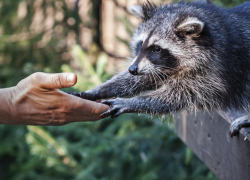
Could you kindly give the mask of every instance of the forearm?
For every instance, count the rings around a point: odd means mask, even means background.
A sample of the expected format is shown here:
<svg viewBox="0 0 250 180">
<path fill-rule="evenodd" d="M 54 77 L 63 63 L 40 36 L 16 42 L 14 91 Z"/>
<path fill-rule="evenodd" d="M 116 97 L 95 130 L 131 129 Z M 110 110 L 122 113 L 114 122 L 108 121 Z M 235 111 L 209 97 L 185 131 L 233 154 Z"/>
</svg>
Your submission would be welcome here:
<svg viewBox="0 0 250 180">
<path fill-rule="evenodd" d="M 161 90 L 156 91 L 158 92 L 153 92 L 147 95 L 132 97 L 134 98 L 119 98 L 107 100 L 102 101 L 102 103 L 109 105 L 111 108 L 103 113 L 101 116 L 104 117 L 110 116 L 114 118 L 119 116 L 120 114 L 125 113 L 135 113 L 158 114 L 166 114 L 175 112 L 187 106 L 187 101 L 186 103 L 185 99 L 176 100 L 173 95 L 171 96 L 172 92 L 171 94 L 165 93 Z M 163 96 L 168 98 L 163 98 L 162 94 L 166 94 Z"/>
<path fill-rule="evenodd" d="M 134 96 L 146 91 L 155 89 L 155 85 L 151 78 L 147 76 L 136 76 L 132 75 L 126 71 L 115 76 L 111 79 L 103 84 L 93 89 L 86 92 L 87 93 L 94 95 L 97 99 L 102 99 L 116 97 Z"/>
<path fill-rule="evenodd" d="M 12 124 L 15 119 L 13 115 L 13 110 L 11 109 L 12 105 L 12 101 L 13 95 L 14 87 L 9 88 L 1 89 L 0 90 L 0 103 L 1 101 L 0 110 L 0 116 L 1 114 L 0 120 L 0 124 Z"/>
<path fill-rule="evenodd" d="M 181 103 L 178 103 L 174 104 L 170 102 L 163 99 L 158 98 L 156 99 L 149 96 L 139 96 L 137 97 L 136 97 L 128 99 L 128 103 L 131 109 L 135 111 L 134 112 L 138 113 L 157 114 L 167 114 L 175 112 L 183 108 L 185 105 Z"/>
</svg>

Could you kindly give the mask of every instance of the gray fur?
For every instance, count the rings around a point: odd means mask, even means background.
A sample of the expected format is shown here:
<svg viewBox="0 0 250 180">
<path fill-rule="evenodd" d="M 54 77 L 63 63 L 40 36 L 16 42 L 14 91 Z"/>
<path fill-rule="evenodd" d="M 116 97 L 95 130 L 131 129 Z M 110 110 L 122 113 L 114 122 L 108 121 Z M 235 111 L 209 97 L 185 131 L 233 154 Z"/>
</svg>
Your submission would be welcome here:
<svg viewBox="0 0 250 180">
<path fill-rule="evenodd" d="M 250 97 L 250 5 L 250 1 L 231 9 L 222 8 L 214 5 L 202 2 L 182 3 L 172 4 L 157 7 L 151 3 L 142 5 L 133 10 L 136 16 L 140 17 L 142 21 L 133 36 L 131 43 L 131 52 L 133 60 L 132 65 L 137 67 L 137 75 L 132 75 L 127 71 L 117 75 L 102 85 L 83 94 L 82 97 L 87 97 L 86 94 L 90 95 L 95 99 L 105 99 L 113 97 L 120 97 L 116 99 L 104 101 L 107 104 L 112 105 L 111 109 L 103 114 L 116 117 L 122 113 L 129 112 L 160 114 L 172 113 L 184 108 L 191 110 L 202 109 L 210 111 L 215 109 L 218 110 L 225 110 L 229 108 L 240 109 L 249 107 Z M 163 52 L 167 55 L 162 57 Z M 120 98 L 122 97 L 133 97 L 131 98 Z"/>
</svg>

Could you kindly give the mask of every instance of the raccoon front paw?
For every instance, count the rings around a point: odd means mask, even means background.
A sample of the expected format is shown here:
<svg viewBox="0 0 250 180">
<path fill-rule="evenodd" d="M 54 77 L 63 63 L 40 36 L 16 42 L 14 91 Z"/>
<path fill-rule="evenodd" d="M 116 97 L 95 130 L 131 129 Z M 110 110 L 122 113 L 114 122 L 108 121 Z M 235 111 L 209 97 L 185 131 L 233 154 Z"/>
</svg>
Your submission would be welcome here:
<svg viewBox="0 0 250 180">
<path fill-rule="evenodd" d="M 128 105 L 127 100 L 125 99 L 120 98 L 116 98 L 116 99 L 105 100 L 100 103 L 102 103 L 110 106 L 110 109 L 105 111 L 101 115 L 102 118 L 106 117 L 111 116 L 111 118 L 115 118 L 124 113 L 127 113 L 134 112 Z"/>
<path fill-rule="evenodd" d="M 73 95 L 79 97 L 83 99 L 85 99 L 93 101 L 97 101 L 98 100 L 95 96 L 95 95 L 89 93 L 83 92 L 67 92 L 68 94 Z"/>
<path fill-rule="evenodd" d="M 238 135 L 241 128 L 248 127 L 250 127 L 250 118 L 247 114 L 247 116 L 245 116 L 238 118 L 234 121 L 231 123 L 229 135 L 231 136 L 231 138 L 234 136 Z"/>
</svg>

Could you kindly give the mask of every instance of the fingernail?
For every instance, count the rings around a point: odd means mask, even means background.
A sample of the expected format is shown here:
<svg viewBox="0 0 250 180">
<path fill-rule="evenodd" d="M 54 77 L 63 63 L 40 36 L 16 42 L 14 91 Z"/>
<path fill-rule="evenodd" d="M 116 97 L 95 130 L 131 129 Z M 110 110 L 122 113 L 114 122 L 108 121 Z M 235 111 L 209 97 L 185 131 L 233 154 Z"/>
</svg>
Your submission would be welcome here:
<svg viewBox="0 0 250 180">
<path fill-rule="evenodd" d="M 68 84 L 72 85 L 75 84 L 75 74 L 72 73 L 67 75 L 67 80 Z"/>
</svg>

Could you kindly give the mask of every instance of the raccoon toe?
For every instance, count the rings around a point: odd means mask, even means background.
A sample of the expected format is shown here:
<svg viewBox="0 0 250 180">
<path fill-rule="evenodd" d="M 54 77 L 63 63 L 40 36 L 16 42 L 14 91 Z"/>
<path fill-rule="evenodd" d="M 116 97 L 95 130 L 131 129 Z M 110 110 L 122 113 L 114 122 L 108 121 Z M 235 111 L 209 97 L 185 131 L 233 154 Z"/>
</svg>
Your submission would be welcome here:
<svg viewBox="0 0 250 180">
<path fill-rule="evenodd" d="M 110 116 L 116 113 L 115 111 L 114 113 L 114 109 L 110 108 L 112 109 L 109 109 L 103 112 L 100 116 L 101 118 L 105 118 Z"/>
<path fill-rule="evenodd" d="M 67 92 L 68 94 L 73 95 L 79 97 L 83 99 L 94 101 L 95 101 L 99 100 L 93 95 L 89 93 L 83 92 Z"/>
<path fill-rule="evenodd" d="M 128 113 L 132 111 L 131 110 L 127 108 L 123 108 L 119 109 L 116 113 L 111 116 L 111 118 L 116 118 L 122 114 L 124 113 Z"/>
<path fill-rule="evenodd" d="M 231 137 L 236 136 L 239 134 L 241 128 L 248 127 L 250 127 L 250 120 L 249 116 L 244 116 L 242 117 L 241 117 L 232 122 L 230 128 L 229 134 Z"/>
<path fill-rule="evenodd" d="M 101 101 L 101 103 L 106 105 L 111 106 L 115 104 L 115 99 L 111 99 L 109 100 L 105 100 Z"/>
<path fill-rule="evenodd" d="M 125 101 L 126 100 L 124 100 L 120 98 L 116 98 L 116 99 L 105 100 L 100 103 L 102 103 L 110 106 L 111 108 L 103 113 L 102 112 L 101 117 L 106 117 L 111 116 L 111 118 L 115 118 L 124 113 L 132 112 L 132 111 L 128 106 Z"/>
<path fill-rule="evenodd" d="M 232 139 L 234 137 L 232 136 L 237 136 L 239 134 L 240 128 L 239 126 L 232 123 L 230 127 L 230 129 L 229 134 Z"/>
</svg>

